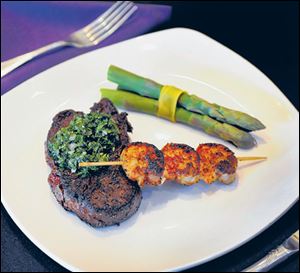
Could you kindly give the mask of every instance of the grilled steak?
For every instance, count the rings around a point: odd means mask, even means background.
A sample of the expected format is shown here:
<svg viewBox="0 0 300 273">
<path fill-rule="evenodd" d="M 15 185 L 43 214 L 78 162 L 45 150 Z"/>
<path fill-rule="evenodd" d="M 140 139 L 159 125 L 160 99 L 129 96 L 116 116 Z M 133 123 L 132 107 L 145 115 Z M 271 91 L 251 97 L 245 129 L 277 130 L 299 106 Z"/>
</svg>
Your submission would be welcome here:
<svg viewBox="0 0 300 273">
<path fill-rule="evenodd" d="M 57 167 L 48 150 L 47 144 L 51 139 L 62 127 L 66 127 L 78 115 L 83 115 L 83 113 L 70 110 L 66 110 L 59 113 L 53 118 L 53 122 L 48 134 L 46 144 L 46 161 L 52 170 L 48 178 L 48 181 L 57 200 L 66 210 L 74 212 L 80 219 L 95 227 L 100 227 L 118 224 L 131 216 L 138 210 L 142 198 L 139 186 L 134 182 L 128 179 L 120 166 L 101 167 L 98 172 L 91 176 L 83 178 L 67 170 L 61 170 Z M 118 158 L 124 146 L 129 143 L 128 132 L 132 132 L 132 128 L 126 117 L 126 113 L 119 113 L 112 103 L 106 99 L 102 99 L 99 103 L 95 103 L 91 109 L 92 112 L 99 112 L 111 115 L 119 128 L 121 145 L 115 150 L 109 159 L 114 160 Z"/>
</svg>

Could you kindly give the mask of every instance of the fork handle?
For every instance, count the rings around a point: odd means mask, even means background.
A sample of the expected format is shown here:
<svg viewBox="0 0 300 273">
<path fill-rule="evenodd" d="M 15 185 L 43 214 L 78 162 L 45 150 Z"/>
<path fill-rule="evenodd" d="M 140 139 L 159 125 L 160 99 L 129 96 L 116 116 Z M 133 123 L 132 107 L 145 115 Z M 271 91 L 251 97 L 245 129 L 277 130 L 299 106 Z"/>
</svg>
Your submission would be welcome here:
<svg viewBox="0 0 300 273">
<path fill-rule="evenodd" d="M 47 45 L 30 52 L 24 54 L 13 58 L 6 61 L 1 62 L 1 78 L 12 71 L 36 57 L 40 55 L 53 50 L 62 47 L 67 46 L 70 44 L 68 42 L 64 41 L 59 41 Z"/>
<path fill-rule="evenodd" d="M 270 252 L 263 258 L 257 262 L 253 265 L 243 270 L 242 272 L 266 272 L 270 270 L 272 268 L 285 260 L 297 251 L 288 249 L 285 246 L 281 245 L 280 246 Z"/>
</svg>

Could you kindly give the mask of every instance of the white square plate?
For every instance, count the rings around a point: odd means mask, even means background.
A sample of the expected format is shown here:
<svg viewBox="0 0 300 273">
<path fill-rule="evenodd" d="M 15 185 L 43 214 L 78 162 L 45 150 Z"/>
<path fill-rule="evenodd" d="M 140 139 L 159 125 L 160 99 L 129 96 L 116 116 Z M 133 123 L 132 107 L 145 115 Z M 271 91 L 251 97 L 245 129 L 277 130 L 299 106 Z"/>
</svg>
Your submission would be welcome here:
<svg viewBox="0 0 300 273">
<path fill-rule="evenodd" d="M 192 30 L 177 28 L 146 35 L 85 54 L 58 65 L 34 77 L 15 88 L 1 98 L 1 200 L 12 218 L 25 234 L 44 252 L 69 270 L 78 271 L 162 271 L 179 270 L 202 263 L 222 255 L 246 242 L 264 230 L 284 213 L 297 201 L 299 190 L 299 116 L 297 111 L 275 85 L 255 67 L 232 51 L 201 33 Z M 250 150 L 242 150 L 193 128 L 139 113 L 130 112 L 128 117 L 134 128 L 132 140 L 147 141 L 160 148 L 167 142 L 182 142 L 196 148 L 199 143 L 216 142 L 228 145 L 238 156 L 263 155 L 268 156 L 268 160 L 260 163 L 244 163 L 238 168 L 238 180 L 229 186 L 216 183 L 210 186 L 200 183 L 190 187 L 168 184 L 158 188 L 143 189 L 143 201 L 137 213 L 119 226 L 100 229 L 95 229 L 82 222 L 74 215 L 65 211 L 56 201 L 47 182 L 49 170 L 44 158 L 44 143 L 53 116 L 58 112 L 68 108 L 87 111 L 92 104 L 100 99 L 99 87 L 115 87 L 105 79 L 110 63 L 165 84 L 172 84 L 213 102 L 247 112 L 261 120 L 268 128 L 254 133 L 258 146 Z"/>
</svg>

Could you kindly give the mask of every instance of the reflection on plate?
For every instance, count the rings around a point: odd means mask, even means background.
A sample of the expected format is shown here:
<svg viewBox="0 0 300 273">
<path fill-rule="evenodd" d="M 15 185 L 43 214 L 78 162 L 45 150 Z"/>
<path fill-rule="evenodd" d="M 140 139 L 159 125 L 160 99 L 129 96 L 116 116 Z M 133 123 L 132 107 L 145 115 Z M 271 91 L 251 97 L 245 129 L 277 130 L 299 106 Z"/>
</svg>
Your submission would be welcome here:
<svg viewBox="0 0 300 273">
<path fill-rule="evenodd" d="M 298 199 L 299 125 L 298 112 L 271 81 L 253 66 L 236 54 L 203 34 L 191 30 L 177 28 L 146 35 L 95 51 L 73 59 L 52 68 L 34 77 L 3 96 L 1 100 L 1 170 L 1 200 L 12 218 L 25 234 L 43 251 L 66 268 L 76 271 L 149 271 L 178 270 L 202 263 L 224 254 L 251 239 L 280 217 Z M 68 212 L 64 211 L 56 201 L 47 183 L 48 169 L 44 159 L 44 142 L 53 117 L 58 111 L 69 108 L 85 111 L 100 98 L 99 87 L 115 87 L 105 79 L 109 64 L 113 64 L 164 83 L 172 84 L 214 102 L 249 113 L 258 118 L 266 125 L 267 129 L 254 133 L 259 145 L 248 151 L 229 146 L 237 155 L 267 155 L 269 160 L 259 164 L 247 163 L 239 168 L 237 181 L 229 186 L 219 184 L 207 185 L 201 183 L 188 187 L 172 184 L 166 184 L 159 188 L 144 188 L 142 205 L 135 215 L 121 225 L 103 229 L 93 229 Z M 228 144 L 195 129 L 139 113 L 130 112 L 128 117 L 134 128 L 131 139 L 153 143 L 160 149 L 166 142 L 186 143 L 194 147 L 203 142 L 214 142 Z"/>
</svg>

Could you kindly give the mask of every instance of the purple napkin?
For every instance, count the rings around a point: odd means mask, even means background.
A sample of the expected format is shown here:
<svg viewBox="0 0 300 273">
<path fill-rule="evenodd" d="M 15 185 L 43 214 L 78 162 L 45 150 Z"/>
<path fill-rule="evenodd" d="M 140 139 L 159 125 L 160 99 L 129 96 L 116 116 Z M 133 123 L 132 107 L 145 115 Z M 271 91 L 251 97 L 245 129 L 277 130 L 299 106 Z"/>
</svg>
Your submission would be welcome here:
<svg viewBox="0 0 300 273">
<path fill-rule="evenodd" d="M 66 38 L 71 33 L 89 23 L 110 7 L 115 2 L 74 1 L 54 1 L 50 2 L 42 1 L 1 1 L 1 61 L 9 59 L 28 52 L 53 42 Z M 20 67 L 4 77 L 1 81 L 1 95 L 31 77 L 55 65 L 73 57 L 92 50 L 125 40 L 139 35 L 148 31 L 152 28 L 168 20 L 171 14 L 171 7 L 167 6 L 159 5 L 137 4 L 138 9 L 116 32 L 96 46 L 78 49 L 70 47 L 66 47 L 38 58 Z"/>
</svg>

